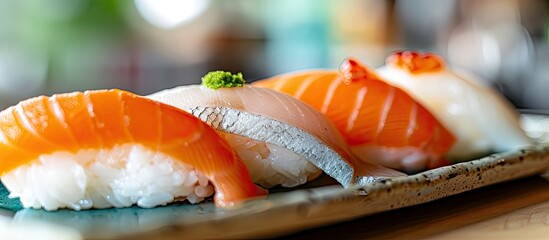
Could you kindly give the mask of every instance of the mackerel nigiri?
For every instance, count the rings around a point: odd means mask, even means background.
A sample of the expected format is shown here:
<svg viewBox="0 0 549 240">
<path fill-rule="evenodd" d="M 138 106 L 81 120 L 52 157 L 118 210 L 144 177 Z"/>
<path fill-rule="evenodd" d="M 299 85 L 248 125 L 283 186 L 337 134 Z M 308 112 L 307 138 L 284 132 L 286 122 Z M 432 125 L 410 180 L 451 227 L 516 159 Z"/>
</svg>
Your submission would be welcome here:
<svg viewBox="0 0 549 240">
<path fill-rule="evenodd" d="M 416 171 L 428 168 L 432 168 L 448 164 L 444 157 L 455 141 L 454 136 L 426 109 L 401 89 L 390 85 L 381 80 L 373 70 L 365 67 L 355 60 L 349 59 L 342 63 L 340 71 L 330 70 L 318 70 L 304 71 L 284 74 L 253 83 L 257 86 L 272 89 L 289 94 L 307 103 L 325 115 L 334 123 L 345 138 L 351 149 L 362 161 L 372 162 L 388 167 L 410 171 Z"/>
<path fill-rule="evenodd" d="M 265 194 L 265 191 L 252 183 L 248 171 L 226 142 L 212 129 L 194 116 L 170 106 L 120 90 L 101 90 L 60 94 L 49 97 L 42 96 L 23 101 L 17 105 L 0 112 L 0 178 L 9 191 L 11 197 L 19 197 L 24 207 L 43 208 L 47 210 L 62 208 L 80 209 L 114 207 L 127 207 L 135 204 L 141 207 L 152 207 L 174 201 L 186 199 L 192 203 L 201 201 L 215 192 L 215 204 L 222 207 L 233 205 L 236 201 Z"/>
<path fill-rule="evenodd" d="M 532 141 L 527 137 L 520 127 L 519 122 L 519 115 L 511 104 L 494 90 L 484 85 L 473 77 L 446 67 L 443 59 L 435 54 L 423 54 L 411 51 L 392 53 L 386 60 L 386 65 L 378 69 L 378 73 L 389 83 L 402 88 L 419 101 L 429 110 L 456 135 L 457 141 L 448 154 L 448 158 L 457 161 L 469 160 L 493 152 L 507 151 L 522 146 L 531 145 Z"/>
<path fill-rule="evenodd" d="M 329 121 L 321 114 L 306 104 L 290 96 L 272 90 L 245 85 L 241 75 L 218 71 L 209 74 L 203 78 L 204 85 L 183 86 L 158 92 L 148 97 L 190 112 L 209 124 L 223 135 L 240 156 L 249 169 L 254 182 L 266 187 L 278 185 L 289 187 L 300 185 L 318 176 L 322 170 L 345 186 L 357 182 L 369 181 L 374 178 L 354 178 L 358 175 L 383 176 L 402 176 L 401 173 L 369 164 L 357 163 L 348 152 L 344 139 Z"/>
</svg>

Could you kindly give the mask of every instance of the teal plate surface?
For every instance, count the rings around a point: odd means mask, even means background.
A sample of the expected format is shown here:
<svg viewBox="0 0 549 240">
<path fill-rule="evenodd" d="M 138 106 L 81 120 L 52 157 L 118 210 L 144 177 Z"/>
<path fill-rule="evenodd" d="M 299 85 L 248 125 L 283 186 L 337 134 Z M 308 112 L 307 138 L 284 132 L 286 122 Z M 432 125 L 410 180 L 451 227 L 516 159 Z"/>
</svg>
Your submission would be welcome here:
<svg viewBox="0 0 549 240">
<path fill-rule="evenodd" d="M 22 209 L 22 206 L 18 198 L 9 198 L 9 193 L 8 191 L 0 181 L 0 208 L 11 211 L 17 211 Z"/>
</svg>

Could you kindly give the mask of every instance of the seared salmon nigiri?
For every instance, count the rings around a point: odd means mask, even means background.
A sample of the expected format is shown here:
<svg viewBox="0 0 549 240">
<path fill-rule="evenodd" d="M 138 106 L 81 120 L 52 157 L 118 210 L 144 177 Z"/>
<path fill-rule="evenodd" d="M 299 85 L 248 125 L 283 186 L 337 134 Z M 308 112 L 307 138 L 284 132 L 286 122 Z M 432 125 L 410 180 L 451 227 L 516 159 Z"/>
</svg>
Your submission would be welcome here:
<svg viewBox="0 0 549 240">
<path fill-rule="evenodd" d="M 335 124 L 350 146 L 351 151 L 355 153 L 362 161 L 377 163 L 388 167 L 410 171 L 416 171 L 428 168 L 432 168 L 447 164 L 444 155 L 451 148 L 455 141 L 454 137 L 431 113 L 404 91 L 385 82 L 371 69 L 365 67 L 355 60 L 349 59 L 341 64 L 340 71 L 332 70 L 318 70 L 304 71 L 284 74 L 253 83 L 255 86 L 268 88 L 289 94 L 307 103 L 325 115 Z"/>
<path fill-rule="evenodd" d="M 253 184 L 247 169 L 230 147 L 213 129 L 194 116 L 170 106 L 121 90 L 99 90 L 38 97 L 23 101 L 17 105 L 0 112 L 0 174 L 2 182 L 9 189 L 11 197 L 19 197 L 24 206 L 49 210 L 61 208 L 81 209 L 113 207 L 127 207 L 135 204 L 142 207 L 152 207 L 178 200 L 187 200 L 192 203 L 198 202 L 213 194 L 216 205 L 223 207 L 232 205 L 237 201 L 265 194 L 264 190 Z"/>
</svg>

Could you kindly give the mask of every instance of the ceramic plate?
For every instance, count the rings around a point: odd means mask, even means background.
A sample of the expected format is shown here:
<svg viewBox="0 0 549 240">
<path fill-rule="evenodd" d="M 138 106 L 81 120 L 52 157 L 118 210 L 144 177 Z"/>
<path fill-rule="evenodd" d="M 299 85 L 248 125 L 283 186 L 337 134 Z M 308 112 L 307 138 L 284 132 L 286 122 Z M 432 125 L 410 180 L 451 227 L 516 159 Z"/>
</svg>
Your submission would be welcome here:
<svg viewBox="0 0 549 240">
<path fill-rule="evenodd" d="M 226 238 L 259 237 L 282 235 L 309 228 L 343 221 L 392 209 L 423 203 L 496 183 L 545 172 L 549 167 L 549 143 L 544 143 L 549 137 L 549 118 L 541 115 L 523 115 L 522 119 L 523 127 L 529 135 L 539 141 L 539 145 L 507 152 L 495 154 L 479 159 L 440 168 L 405 177 L 391 179 L 363 186 L 355 186 L 344 189 L 327 177 L 322 178 L 298 189 L 271 194 L 267 199 L 248 202 L 240 208 L 232 210 L 218 209 L 210 202 L 197 205 L 177 204 L 151 209 L 135 208 L 76 211 L 65 210 L 50 212 L 40 210 L 22 209 L 17 199 L 9 199 L 7 191 L 0 185 L 0 237 L 3 229 L 15 234 L 35 235 L 43 238 L 49 234 L 58 238 L 63 234 L 68 238 L 105 238 L 122 237 L 141 238 L 175 235 L 181 238 Z"/>
</svg>

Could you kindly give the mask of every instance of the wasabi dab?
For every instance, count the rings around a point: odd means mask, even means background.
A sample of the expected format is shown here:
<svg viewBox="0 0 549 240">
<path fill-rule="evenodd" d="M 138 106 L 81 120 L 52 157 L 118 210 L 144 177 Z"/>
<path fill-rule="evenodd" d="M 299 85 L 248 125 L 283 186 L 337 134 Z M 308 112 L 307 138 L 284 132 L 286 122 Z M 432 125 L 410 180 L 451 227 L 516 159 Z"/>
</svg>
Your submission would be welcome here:
<svg viewBox="0 0 549 240">
<path fill-rule="evenodd" d="M 221 71 L 212 71 L 205 75 L 202 79 L 202 84 L 207 87 L 213 89 L 223 88 L 240 87 L 244 86 L 245 82 L 242 73 L 232 74 L 231 72 Z"/>
</svg>

